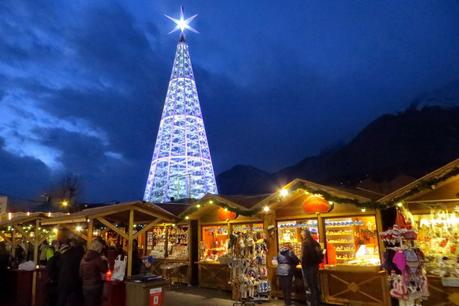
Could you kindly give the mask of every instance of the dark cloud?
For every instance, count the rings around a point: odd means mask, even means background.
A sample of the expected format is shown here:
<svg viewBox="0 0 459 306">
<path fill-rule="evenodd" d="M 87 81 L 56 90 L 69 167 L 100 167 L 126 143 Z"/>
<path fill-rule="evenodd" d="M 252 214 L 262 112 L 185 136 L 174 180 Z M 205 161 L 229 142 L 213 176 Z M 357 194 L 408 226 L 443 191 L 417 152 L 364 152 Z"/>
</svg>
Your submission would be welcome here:
<svg viewBox="0 0 459 306">
<path fill-rule="evenodd" d="M 0 187 L 1 185 L 0 193 L 16 197 L 34 197 L 42 191 L 50 182 L 51 174 L 48 167 L 42 162 L 36 159 L 28 157 L 22 157 L 12 154 L 5 150 L 4 146 L 5 144 L 4 140 L 0 137 Z"/>
</svg>

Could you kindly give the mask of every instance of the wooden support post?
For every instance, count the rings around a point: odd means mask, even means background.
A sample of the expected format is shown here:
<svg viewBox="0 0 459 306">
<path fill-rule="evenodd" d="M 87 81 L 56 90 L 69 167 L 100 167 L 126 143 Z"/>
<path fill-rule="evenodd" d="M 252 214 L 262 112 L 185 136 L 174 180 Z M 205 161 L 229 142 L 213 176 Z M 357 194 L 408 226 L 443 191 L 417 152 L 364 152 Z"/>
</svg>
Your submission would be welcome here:
<svg viewBox="0 0 459 306">
<path fill-rule="evenodd" d="M 127 276 L 129 279 L 132 275 L 132 269 L 133 241 L 133 236 L 134 216 L 134 210 L 131 208 L 129 212 L 129 216 L 128 235 L 128 253 L 127 272 Z"/>
<path fill-rule="evenodd" d="M 271 284 L 276 284 L 276 269 L 272 265 L 271 261 L 273 257 L 277 255 L 278 250 L 277 239 L 277 233 L 276 214 L 275 210 L 271 210 L 270 212 L 263 215 L 263 221 L 264 233 L 267 240 L 268 252 L 267 250 L 266 258 L 268 270 L 268 278 Z M 268 226 L 274 226 L 274 230 L 268 231 Z"/>
<path fill-rule="evenodd" d="M 376 223 L 378 235 L 383 232 L 381 211 L 378 207 L 376 210 Z M 385 252 L 385 246 L 383 240 L 378 237 L 379 247 L 379 253 L 381 262 L 383 262 L 384 257 L 383 255 Z"/>
<path fill-rule="evenodd" d="M 33 256 L 35 265 L 39 264 L 38 263 L 38 258 L 39 240 L 39 220 L 37 219 L 35 223 L 34 240 L 34 252 Z"/>
<path fill-rule="evenodd" d="M 168 249 L 169 232 L 169 226 L 165 226 L 165 258 L 167 258 L 169 254 L 168 255 L 168 251 L 169 247 Z"/>
<path fill-rule="evenodd" d="M 325 226 L 322 215 L 319 213 L 317 213 L 318 230 L 319 236 L 319 241 L 320 243 L 322 248 L 325 248 Z"/>
<path fill-rule="evenodd" d="M 87 245 L 89 249 L 89 245 L 93 239 L 93 229 L 94 221 L 93 219 L 89 219 L 88 225 L 87 240 Z"/>
<path fill-rule="evenodd" d="M 12 244 L 11 242 L 12 247 L 11 254 L 12 252 L 12 257 L 15 258 L 16 256 L 16 246 L 15 235 L 15 231 L 14 227 L 12 227 L 11 238 Z"/>
</svg>

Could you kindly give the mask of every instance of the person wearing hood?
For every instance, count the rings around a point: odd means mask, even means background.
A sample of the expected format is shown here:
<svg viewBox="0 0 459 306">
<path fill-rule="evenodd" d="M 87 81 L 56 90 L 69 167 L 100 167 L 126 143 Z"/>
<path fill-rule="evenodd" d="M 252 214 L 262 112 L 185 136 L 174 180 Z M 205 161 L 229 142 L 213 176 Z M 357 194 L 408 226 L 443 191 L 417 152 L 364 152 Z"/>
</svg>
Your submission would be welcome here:
<svg viewBox="0 0 459 306">
<path fill-rule="evenodd" d="M 90 243 L 87 253 L 81 261 L 79 273 L 82 280 L 82 286 L 85 306 L 99 306 L 101 303 L 101 298 L 103 290 L 103 274 L 107 271 L 108 267 L 107 259 L 103 256 L 101 256 L 104 246 L 99 240 L 95 240 Z"/>
<path fill-rule="evenodd" d="M 292 305 L 291 300 L 291 296 L 293 276 L 293 272 L 296 266 L 300 261 L 293 251 L 290 243 L 284 243 L 279 252 L 277 259 L 278 263 L 277 270 L 277 275 L 279 279 L 279 282 L 283 292 L 284 300 L 284 305 Z"/>
</svg>

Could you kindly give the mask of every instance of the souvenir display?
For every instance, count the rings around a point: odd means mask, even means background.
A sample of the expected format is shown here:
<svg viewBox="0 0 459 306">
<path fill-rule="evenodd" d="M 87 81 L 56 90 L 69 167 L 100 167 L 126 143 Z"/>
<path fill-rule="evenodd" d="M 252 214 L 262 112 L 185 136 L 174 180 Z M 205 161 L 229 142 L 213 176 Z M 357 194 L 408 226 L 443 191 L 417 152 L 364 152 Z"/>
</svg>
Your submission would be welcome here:
<svg viewBox="0 0 459 306">
<path fill-rule="evenodd" d="M 269 300 L 271 288 L 268 279 L 268 272 L 266 264 L 267 245 L 261 231 L 250 230 L 246 231 L 233 231 L 230 237 L 228 245 L 228 251 L 230 274 L 230 280 L 233 290 L 233 296 L 237 303 L 244 303 L 250 301 L 252 302 Z M 252 229 L 260 228 L 259 226 L 253 225 Z"/>
<path fill-rule="evenodd" d="M 147 254 L 154 257 L 154 258 L 158 258 L 160 259 L 165 258 L 166 252 L 166 227 L 156 227 L 146 233 L 146 242 Z"/>
<path fill-rule="evenodd" d="M 293 250 L 296 255 L 300 256 L 301 252 L 301 241 L 302 243 L 301 232 L 305 229 L 309 229 L 313 237 L 316 241 L 319 241 L 318 229 L 318 225 L 317 220 L 296 220 L 292 221 L 277 221 L 278 233 L 278 245 L 280 246 L 287 242 L 292 244 Z"/>
<path fill-rule="evenodd" d="M 327 263 L 330 265 L 374 265 L 376 266 L 380 264 L 380 259 L 376 226 L 376 220 L 374 216 L 335 218 L 325 220 L 327 251 Z"/>
<path fill-rule="evenodd" d="M 181 226 L 170 227 L 168 234 L 168 258 L 173 259 L 180 259 L 187 260 L 189 255 L 188 252 L 188 225 L 179 225 Z"/>
<path fill-rule="evenodd" d="M 405 228 L 401 228 L 395 224 L 394 227 L 380 234 L 386 248 L 384 256 L 384 267 L 388 273 L 390 285 L 390 295 L 399 300 L 399 305 L 410 306 L 422 305 L 422 302 L 427 299 L 429 295 L 428 286 L 428 281 L 425 270 L 424 263 L 425 256 L 421 250 L 415 245 L 417 234 L 409 225 Z"/>
<path fill-rule="evenodd" d="M 445 278 L 455 279 L 459 280 L 459 267 L 458 263 L 459 257 L 459 219 L 456 215 L 456 212 L 449 212 L 445 210 L 433 210 L 430 214 L 412 216 L 413 226 L 418 230 L 417 243 L 425 255 L 426 259 L 426 269 L 428 274 L 439 276 Z"/>
<path fill-rule="evenodd" d="M 200 246 L 201 252 L 201 261 L 220 262 L 220 257 L 224 257 L 227 253 L 228 237 L 228 226 L 224 225 L 220 225 L 216 226 L 202 226 L 202 238 Z"/>
</svg>

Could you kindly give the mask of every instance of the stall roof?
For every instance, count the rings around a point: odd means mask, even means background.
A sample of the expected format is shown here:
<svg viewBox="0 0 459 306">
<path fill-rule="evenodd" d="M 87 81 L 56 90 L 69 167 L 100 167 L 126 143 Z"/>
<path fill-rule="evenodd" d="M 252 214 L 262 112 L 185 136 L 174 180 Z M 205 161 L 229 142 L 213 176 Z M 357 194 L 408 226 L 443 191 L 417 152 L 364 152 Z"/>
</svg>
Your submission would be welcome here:
<svg viewBox="0 0 459 306">
<path fill-rule="evenodd" d="M 13 225 L 20 224 L 28 223 L 34 221 L 38 219 L 44 219 L 48 218 L 46 214 L 40 213 L 31 213 L 28 215 L 25 214 L 23 215 L 13 217 L 11 220 L 5 220 L 1 222 L 0 223 L 0 228 Z"/>
<path fill-rule="evenodd" d="M 192 205 L 188 203 L 161 203 L 159 204 L 154 204 L 157 206 L 171 213 L 176 216 L 178 216 L 186 210 Z"/>
<path fill-rule="evenodd" d="M 295 179 L 281 188 L 283 189 L 292 191 L 297 188 L 303 187 L 314 190 L 314 193 L 326 192 L 335 196 L 340 196 L 359 201 L 363 203 L 371 200 L 369 197 L 357 194 L 356 192 L 352 192 L 335 187 L 323 185 L 306 180 L 302 179 Z M 276 192 L 254 205 L 253 208 L 260 208 L 266 205 L 270 206 L 274 203 L 279 203 L 279 194 L 280 193 Z"/>
<path fill-rule="evenodd" d="M 404 197 L 404 195 L 409 195 L 409 197 L 413 197 L 429 191 L 429 189 L 423 190 L 419 187 L 427 182 L 435 179 L 439 180 L 438 187 L 442 186 L 450 182 L 459 176 L 459 159 L 456 159 L 451 162 L 429 173 L 407 185 L 391 193 L 386 195 L 378 200 L 378 202 L 383 203 L 387 203 Z M 458 174 L 451 175 L 453 172 Z"/>
<path fill-rule="evenodd" d="M 238 205 L 243 207 L 247 209 L 251 209 L 253 207 L 258 203 L 271 195 L 272 194 L 264 194 L 262 195 L 255 195 L 251 196 L 237 195 L 231 196 L 233 195 L 224 195 L 218 196 L 221 198 Z"/>
<path fill-rule="evenodd" d="M 174 222 L 178 219 L 174 214 L 154 204 L 151 204 L 140 201 L 133 201 L 135 202 L 130 202 L 92 208 L 82 210 L 82 211 L 63 216 L 48 219 L 42 222 L 43 225 L 50 224 L 75 223 L 84 222 L 89 219 L 94 219 L 100 217 L 105 217 L 107 220 L 127 223 L 129 219 L 129 211 L 134 208 L 135 212 L 135 217 L 134 221 L 137 223 L 150 222 L 153 217 L 164 222 Z"/>
</svg>

